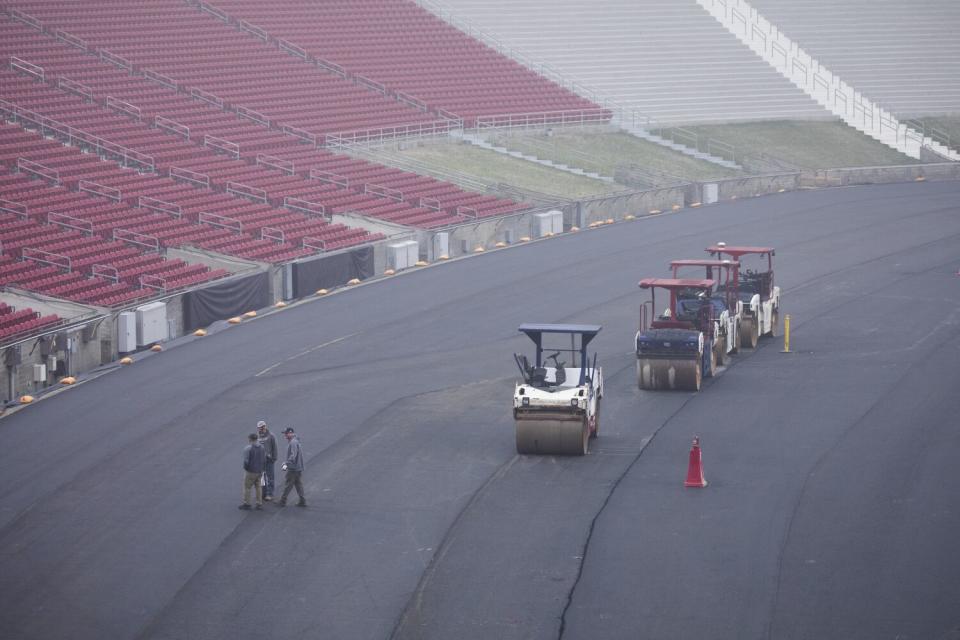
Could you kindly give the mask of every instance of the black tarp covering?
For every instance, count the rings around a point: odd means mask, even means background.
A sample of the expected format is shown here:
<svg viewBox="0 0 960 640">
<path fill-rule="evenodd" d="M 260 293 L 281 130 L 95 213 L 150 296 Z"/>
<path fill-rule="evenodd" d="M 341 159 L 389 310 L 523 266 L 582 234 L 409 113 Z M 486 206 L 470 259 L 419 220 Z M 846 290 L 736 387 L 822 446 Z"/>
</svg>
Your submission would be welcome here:
<svg viewBox="0 0 960 640">
<path fill-rule="evenodd" d="M 270 304 L 270 274 L 266 271 L 183 294 L 184 330 L 188 332 L 201 327 L 205 327 L 216 321 L 226 319 L 253 310 L 262 309 Z"/>
<path fill-rule="evenodd" d="M 293 294 L 295 298 L 301 298 L 312 294 L 321 287 L 328 289 L 346 284 L 350 280 L 356 278 L 362 280 L 372 276 L 374 272 L 374 247 L 366 246 L 349 251 L 293 264 Z"/>
</svg>

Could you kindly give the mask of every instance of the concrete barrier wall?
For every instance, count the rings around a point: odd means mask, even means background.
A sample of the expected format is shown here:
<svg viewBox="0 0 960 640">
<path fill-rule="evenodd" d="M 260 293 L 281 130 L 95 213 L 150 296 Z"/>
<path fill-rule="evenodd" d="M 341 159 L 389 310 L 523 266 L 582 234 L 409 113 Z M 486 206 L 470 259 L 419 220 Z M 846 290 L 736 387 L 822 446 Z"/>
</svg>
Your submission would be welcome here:
<svg viewBox="0 0 960 640">
<path fill-rule="evenodd" d="M 92 307 L 41 297 L 30 296 L 26 297 L 9 292 L 4 292 L 4 301 L 18 307 L 31 308 L 43 315 L 56 313 L 66 320 L 74 320 L 43 334 L 11 344 L 8 348 L 20 348 L 21 364 L 11 367 L 6 366 L 5 356 L 7 348 L 0 350 L 0 393 L 4 403 L 14 400 L 25 394 L 33 394 L 58 384 L 59 377 L 83 373 L 115 359 L 116 319 Z M 34 381 L 34 364 L 50 365 L 50 356 L 56 359 L 56 367 L 48 367 L 46 380 Z"/>
<path fill-rule="evenodd" d="M 493 218 L 479 219 L 473 222 L 440 230 L 449 234 L 448 257 L 454 257 L 474 252 L 477 247 L 490 248 L 495 246 L 497 242 L 517 242 L 524 237 L 532 237 L 533 223 L 533 216 L 538 210 L 515 215 Z M 429 238 L 425 238 L 428 251 L 432 250 L 432 233 Z M 436 261 L 441 256 L 429 256 Z M 420 242 L 422 250 L 424 242 Z"/>
<path fill-rule="evenodd" d="M 907 182 L 920 180 L 939 181 L 951 181 L 960 180 L 960 163 L 952 163 L 920 164 L 896 166 L 828 169 L 804 172 L 802 176 L 802 186 L 822 187 Z"/>
<path fill-rule="evenodd" d="M 688 198 L 690 191 L 696 185 L 684 184 L 675 186 L 637 191 L 584 200 L 577 203 L 580 213 L 578 226 L 585 227 L 594 222 L 602 222 L 608 219 L 621 220 L 627 215 L 642 216 L 651 212 L 671 210 L 674 206 L 683 207 Z"/>
<path fill-rule="evenodd" d="M 169 334 L 168 338 L 171 339 L 178 337 L 184 334 L 185 330 L 184 324 L 183 299 L 182 295 L 177 295 L 166 300 L 166 311 Z"/>
<path fill-rule="evenodd" d="M 774 174 L 730 179 L 700 184 L 701 192 L 697 198 L 698 202 L 703 202 L 703 188 L 705 184 L 716 184 L 718 189 L 718 201 L 750 197 L 785 191 L 791 191 L 801 188 L 801 173 L 792 173 Z"/>
<path fill-rule="evenodd" d="M 664 211 L 683 206 L 690 196 L 691 189 L 696 190 L 696 185 L 687 184 L 663 188 L 617 193 L 502 217 L 482 219 L 466 224 L 434 231 L 418 232 L 417 239 L 421 246 L 421 252 L 428 261 L 435 261 L 440 257 L 432 255 L 433 237 L 438 232 L 449 234 L 449 258 L 476 251 L 476 247 L 491 248 L 499 242 L 515 243 L 526 237 L 535 238 L 534 215 L 543 211 L 558 209 L 563 212 L 564 230 L 568 230 L 573 226 L 584 228 L 595 222 L 602 222 L 610 219 L 621 220 L 628 215 L 640 216 L 648 214 L 652 211 Z"/>
<path fill-rule="evenodd" d="M 58 348 L 55 340 L 33 338 L 21 344 L 21 364 L 14 367 L 7 367 L 0 359 L 0 390 L 4 403 L 14 400 L 25 394 L 34 394 L 59 384 L 58 379 L 68 375 L 76 376 L 116 359 L 116 317 L 102 316 L 88 324 L 86 330 L 82 327 L 68 329 L 64 333 L 68 340 L 64 349 Z M 33 364 L 49 364 L 48 356 L 43 354 L 47 348 L 56 359 L 61 373 L 48 368 L 46 380 L 38 382 L 33 380 Z M 50 346 L 45 348 L 40 345 L 46 341 Z"/>
</svg>

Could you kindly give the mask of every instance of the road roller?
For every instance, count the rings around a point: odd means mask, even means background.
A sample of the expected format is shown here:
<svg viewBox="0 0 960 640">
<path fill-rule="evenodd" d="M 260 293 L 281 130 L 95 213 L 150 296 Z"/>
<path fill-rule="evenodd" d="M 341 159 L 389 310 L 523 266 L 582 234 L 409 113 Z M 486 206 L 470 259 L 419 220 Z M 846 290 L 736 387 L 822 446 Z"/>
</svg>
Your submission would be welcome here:
<svg viewBox="0 0 960 640">
<path fill-rule="evenodd" d="M 515 385 L 513 412 L 516 429 L 516 447 L 519 454 L 583 455 L 587 453 L 589 440 L 599 434 L 600 401 L 603 395 L 602 369 L 598 367 L 596 353 L 590 358 L 587 351 L 588 345 L 602 328 L 598 325 L 560 324 L 523 324 L 519 328 L 535 345 L 533 362 L 526 355 L 514 353 L 514 357 L 523 379 Z"/>
<path fill-rule="evenodd" d="M 638 286 L 651 292 L 650 300 L 640 306 L 640 328 L 636 335 L 637 379 L 639 388 L 650 390 L 700 390 L 703 378 L 713 376 L 716 370 L 714 342 L 715 338 L 715 309 L 712 299 L 716 281 L 708 279 L 648 278 L 640 281 Z M 660 288 L 669 293 L 667 306 L 657 315 L 656 292 Z"/>
<path fill-rule="evenodd" d="M 680 277 L 682 271 L 689 271 L 693 269 L 704 269 L 706 279 L 712 279 L 718 283 L 716 290 L 711 298 L 714 308 L 714 345 L 716 365 L 721 366 L 739 349 L 743 304 L 738 295 L 739 269 L 739 262 L 732 260 L 698 259 L 672 260 L 670 264 L 674 279 Z"/>
<path fill-rule="evenodd" d="M 773 258 L 776 250 L 771 247 L 749 246 L 729 246 L 720 241 L 714 245 L 707 247 L 706 251 L 716 258 L 721 259 L 725 257 L 740 262 L 741 266 L 738 285 L 738 295 L 743 303 L 743 315 L 741 323 L 741 347 L 756 348 L 760 335 L 776 336 L 778 331 L 780 302 L 780 289 L 774 282 Z M 758 268 L 749 268 L 744 258 L 750 256 L 752 263 L 760 262 Z"/>
</svg>

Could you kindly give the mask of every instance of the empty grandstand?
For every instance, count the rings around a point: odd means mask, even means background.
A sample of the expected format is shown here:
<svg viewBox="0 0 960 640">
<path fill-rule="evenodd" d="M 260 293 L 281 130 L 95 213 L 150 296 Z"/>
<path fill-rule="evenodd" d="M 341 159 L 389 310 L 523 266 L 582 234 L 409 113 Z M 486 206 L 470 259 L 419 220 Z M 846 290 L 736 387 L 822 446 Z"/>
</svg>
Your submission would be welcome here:
<svg viewBox="0 0 960 640">
<path fill-rule="evenodd" d="M 745 47 L 692 0 L 644 0 L 605 0 L 588 4 L 556 3 L 545 0 L 449 0 L 441 2 L 420 2 L 424 6 L 445 16 L 449 14 L 488 36 L 506 51 L 517 50 L 588 91 L 612 100 L 624 108 L 646 114 L 662 125 L 706 122 L 828 117 L 828 113 Z"/>
<path fill-rule="evenodd" d="M 955 64 L 960 57 L 960 42 L 955 35 L 960 20 L 960 5 L 950 0 L 928 0 L 919 3 L 849 0 L 841 3 L 824 0 L 807 0 L 800 2 L 785 0 L 751 0 L 750 4 L 816 58 L 862 92 L 899 115 L 913 117 L 960 111 L 960 77 Z"/>
<path fill-rule="evenodd" d="M 268 4 L 244 0 L 227 0 L 216 5 L 227 14 L 256 25 L 268 33 L 298 45 L 308 55 L 335 62 L 341 70 L 372 79 L 374 88 L 398 91 L 400 99 L 419 109 L 435 110 L 441 114 L 453 114 L 470 124 L 479 116 L 533 112 L 566 113 L 566 117 L 602 120 L 608 115 L 591 102 L 565 90 L 512 60 L 497 53 L 412 3 L 370 0 L 348 4 L 310 2 L 306 0 L 285 0 Z"/>
</svg>

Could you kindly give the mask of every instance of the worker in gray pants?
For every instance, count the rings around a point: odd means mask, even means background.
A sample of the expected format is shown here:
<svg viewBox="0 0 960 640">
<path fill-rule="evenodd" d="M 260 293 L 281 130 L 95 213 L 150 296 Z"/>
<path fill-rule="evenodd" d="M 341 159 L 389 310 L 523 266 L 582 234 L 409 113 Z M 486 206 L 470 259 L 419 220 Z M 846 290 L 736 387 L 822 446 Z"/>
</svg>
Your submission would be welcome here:
<svg viewBox="0 0 960 640">
<path fill-rule="evenodd" d="M 251 489 L 255 489 L 256 503 L 255 508 L 258 510 L 262 509 L 262 489 L 260 480 L 264 471 L 265 459 L 265 454 L 256 434 L 249 434 L 248 438 L 249 444 L 243 449 L 243 467 L 244 471 L 243 488 L 243 501 L 238 509 L 245 510 L 251 510 L 249 494 Z"/>
<path fill-rule="evenodd" d="M 304 467 L 303 456 L 300 442 L 293 428 L 288 427 L 282 432 L 288 443 L 286 459 L 281 468 L 286 472 L 284 489 L 279 502 L 279 506 L 285 506 L 288 496 L 292 489 L 296 488 L 299 499 L 297 506 L 305 507 L 306 503 L 302 481 L 302 474 Z"/>
<path fill-rule="evenodd" d="M 257 425 L 258 431 L 258 440 L 264 449 L 266 457 L 266 462 L 264 470 L 264 475 L 263 496 L 265 501 L 271 501 L 273 497 L 275 485 L 275 462 L 278 457 L 278 447 L 276 438 L 264 421 L 259 421 Z"/>
</svg>

